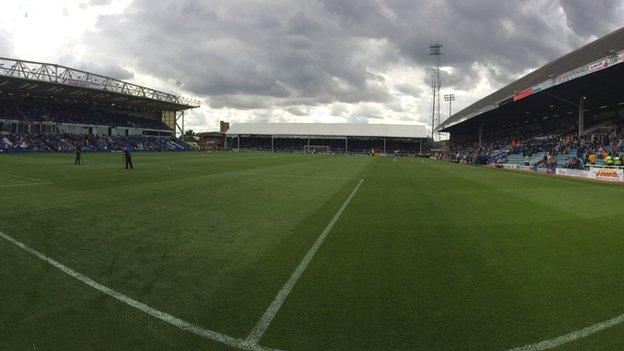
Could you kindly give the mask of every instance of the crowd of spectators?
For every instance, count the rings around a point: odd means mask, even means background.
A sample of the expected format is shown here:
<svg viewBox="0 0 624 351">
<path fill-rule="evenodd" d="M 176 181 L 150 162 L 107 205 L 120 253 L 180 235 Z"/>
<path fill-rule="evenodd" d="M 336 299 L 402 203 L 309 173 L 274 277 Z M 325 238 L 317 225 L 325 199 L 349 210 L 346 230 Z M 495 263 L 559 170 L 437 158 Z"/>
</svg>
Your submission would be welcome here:
<svg viewBox="0 0 624 351">
<path fill-rule="evenodd" d="M 507 136 L 484 138 L 481 144 L 471 143 L 453 147 L 448 158 L 457 162 L 478 164 L 503 163 L 514 156 L 517 161 L 519 154 L 525 165 L 543 167 L 559 167 L 579 169 L 589 165 L 606 165 L 621 166 L 624 159 L 624 131 L 621 122 L 596 129 L 579 137 L 573 128 L 533 137 L 511 137 Z"/>
<path fill-rule="evenodd" d="M 140 151 L 188 151 L 191 147 L 180 139 L 150 136 L 113 136 L 85 134 L 66 134 L 35 132 L 22 132 L 17 128 L 6 129 L 6 125 L 0 132 L 0 153 L 33 152 L 72 152 L 78 147 L 87 152 L 107 152 L 121 150 L 128 148 Z M 124 127 L 170 131 L 170 128 L 160 120 L 139 116 L 113 109 L 104 109 L 88 105 L 69 104 L 61 101 L 51 101 L 25 97 L 0 98 L 0 120 L 37 122 L 69 123 L 95 126 Z"/>
<path fill-rule="evenodd" d="M 33 99 L 26 101 L 0 100 L 0 119 L 40 122 L 70 123 L 81 124 L 100 125 L 112 127 L 131 127 L 160 130 L 168 130 L 169 128 L 161 120 L 140 117 L 113 111 L 107 111 L 90 107 L 81 108 L 75 105 L 70 105 L 58 102 L 50 102 Z"/>
<path fill-rule="evenodd" d="M 30 133 L 25 134 L 5 133 L 0 133 L 0 153 L 39 152 L 73 152 L 78 146 L 85 152 L 106 152 L 119 151 L 129 148 L 138 151 L 189 151 L 191 148 L 188 144 L 178 139 L 170 138 L 143 136 L 107 136 L 64 134 Z"/>
</svg>

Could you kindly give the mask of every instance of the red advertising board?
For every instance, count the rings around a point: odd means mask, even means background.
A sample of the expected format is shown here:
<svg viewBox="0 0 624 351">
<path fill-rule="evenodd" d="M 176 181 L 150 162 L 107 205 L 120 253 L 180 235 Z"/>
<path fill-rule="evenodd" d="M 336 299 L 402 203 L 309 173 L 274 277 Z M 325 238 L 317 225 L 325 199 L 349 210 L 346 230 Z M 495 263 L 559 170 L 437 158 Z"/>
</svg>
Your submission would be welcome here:
<svg viewBox="0 0 624 351">
<path fill-rule="evenodd" d="M 533 88 L 531 87 L 529 88 L 524 90 L 520 92 L 513 96 L 513 101 L 517 101 L 521 99 L 525 98 L 529 96 L 533 93 Z"/>
</svg>

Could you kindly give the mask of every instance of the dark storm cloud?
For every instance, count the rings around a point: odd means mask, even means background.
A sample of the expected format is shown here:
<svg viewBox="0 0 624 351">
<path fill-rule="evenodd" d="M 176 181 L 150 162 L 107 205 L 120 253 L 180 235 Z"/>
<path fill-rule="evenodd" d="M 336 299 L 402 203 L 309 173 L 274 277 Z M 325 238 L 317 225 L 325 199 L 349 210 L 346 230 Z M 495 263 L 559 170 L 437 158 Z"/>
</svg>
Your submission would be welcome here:
<svg viewBox="0 0 624 351">
<path fill-rule="evenodd" d="M 409 83 L 403 83 L 397 85 L 396 88 L 400 93 L 408 95 L 415 97 L 419 97 L 423 94 L 424 90 L 420 87 L 416 85 Z"/>
<path fill-rule="evenodd" d="M 135 0 L 123 14 L 101 17 L 95 29 L 86 37 L 87 41 L 107 50 L 102 53 L 101 61 L 119 62 L 168 81 L 182 80 L 186 90 L 209 98 L 212 108 L 231 107 L 244 109 L 265 108 L 271 104 L 281 106 L 315 105 L 336 102 L 350 103 L 373 102 L 397 105 L 391 93 L 393 86 L 384 80 L 383 73 L 390 69 L 395 71 L 408 66 L 427 70 L 432 63 L 427 51 L 430 43 L 436 39 L 444 44 L 442 65 L 454 67 L 452 73 L 443 73 L 443 87 L 471 91 L 485 74 L 495 87 L 508 83 L 529 68 L 535 68 L 585 43 L 593 37 L 615 29 L 622 24 L 621 16 L 615 16 L 618 1 L 561 1 L 535 0 L 520 2 L 514 1 L 386 0 L 358 0 L 344 1 L 316 0 L 256 2 L 180 0 Z M 403 86 L 405 94 L 417 96 L 430 84 L 424 80 L 408 90 Z"/>
<path fill-rule="evenodd" d="M 209 106 L 212 108 L 232 108 L 244 110 L 250 109 L 263 108 L 269 108 L 270 106 L 269 102 L 267 98 L 263 96 L 243 95 L 218 95 L 209 98 Z"/>
<path fill-rule="evenodd" d="M 578 45 L 582 41 L 558 30 L 552 21 L 557 18 L 559 7 L 556 2 L 531 2 L 469 1 L 418 1 L 389 0 L 382 6 L 368 5 L 368 12 L 352 11 L 344 6 L 336 6 L 334 1 L 326 1 L 326 10 L 340 18 L 341 25 L 351 32 L 370 37 L 383 37 L 400 49 L 403 56 L 412 64 L 426 67 L 432 64 L 433 60 L 428 54 L 428 46 L 435 41 L 440 41 L 443 45 L 441 61 L 443 65 L 455 67 L 462 75 L 458 78 L 453 76 L 448 83 L 464 87 L 466 81 L 476 81 L 473 66 L 475 62 L 500 69 L 501 73 L 496 75 L 497 83 L 507 82 L 515 75 L 530 67 L 536 67 L 562 54 Z"/>
<path fill-rule="evenodd" d="M 81 64 L 76 67 L 79 69 L 100 74 L 105 76 L 114 78 L 122 80 L 128 80 L 134 78 L 134 73 L 126 69 L 116 65 L 108 65 L 86 64 Z"/>
<path fill-rule="evenodd" d="M 613 23 L 621 23 L 621 19 L 624 14 L 623 8 L 623 4 L 621 0 L 602 0 L 596 1 L 574 0 L 563 0 L 561 4 L 566 16 L 567 22 L 570 28 L 579 35 L 584 37 L 601 36 L 613 30 Z"/>
<path fill-rule="evenodd" d="M 298 116 L 308 116 L 313 111 L 309 108 L 308 108 L 301 106 L 289 106 L 291 107 L 287 107 L 286 110 L 287 111 L 292 114 Z"/>
<path fill-rule="evenodd" d="M 131 71 L 111 62 L 103 61 L 76 61 L 72 55 L 72 57 L 66 56 L 62 56 L 58 59 L 59 64 L 85 71 L 121 80 L 128 80 L 134 78 L 134 73 Z"/>
<path fill-rule="evenodd" d="M 320 13 L 320 6 L 313 1 L 296 7 L 293 3 L 254 4 L 227 3 L 187 1 L 143 1 L 134 3 L 125 15 L 102 17 L 98 24 L 99 30 L 91 35 L 93 39 L 110 47 L 122 56 L 129 57 L 140 69 L 164 78 L 184 80 L 185 88 L 198 94 L 212 96 L 242 94 L 298 99 L 312 97 L 320 100 L 354 102 L 364 100 L 382 101 L 390 98 L 386 87 L 380 81 L 380 77 L 369 71 L 366 63 L 355 58 L 359 52 L 359 39 L 350 37 L 349 33 L 342 33 L 337 23 L 319 16 L 315 19 L 309 14 Z"/>
</svg>

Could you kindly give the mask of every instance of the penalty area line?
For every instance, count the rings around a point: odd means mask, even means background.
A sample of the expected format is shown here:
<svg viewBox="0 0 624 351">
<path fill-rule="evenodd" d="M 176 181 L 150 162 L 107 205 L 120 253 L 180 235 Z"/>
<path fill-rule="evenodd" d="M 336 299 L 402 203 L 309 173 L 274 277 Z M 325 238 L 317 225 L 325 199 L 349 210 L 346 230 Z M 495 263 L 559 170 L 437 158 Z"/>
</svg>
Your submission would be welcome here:
<svg viewBox="0 0 624 351">
<path fill-rule="evenodd" d="M 524 346 L 511 349 L 508 351 L 540 351 L 554 348 L 591 335 L 614 326 L 623 322 L 624 322 L 624 314 L 623 314 L 608 320 L 603 321 L 588 327 L 575 331 L 569 333 L 555 338 Z"/>
<path fill-rule="evenodd" d="M 255 344 L 250 344 L 244 340 L 209 330 L 180 319 L 169 314 L 144 304 L 112 289 L 100 284 L 86 276 L 73 270 L 40 252 L 27 246 L 21 242 L 0 231 L 0 237 L 36 257 L 42 260 L 68 275 L 93 288 L 119 301 L 151 316 L 178 328 L 226 345 L 243 350 L 252 351 L 278 351 L 275 349 L 268 348 Z"/>
<path fill-rule="evenodd" d="M 307 267 L 321 245 L 352 199 L 363 183 L 363 179 L 360 179 L 358 183 L 354 189 L 319 236 L 294 272 L 278 293 L 273 301 L 254 328 L 250 333 L 245 340 L 250 345 L 256 345 L 267 329 L 285 300 Z"/>
<path fill-rule="evenodd" d="M 26 183 L 14 184 L 10 184 L 0 185 L 0 188 L 19 187 L 32 186 L 52 184 L 51 182 L 39 182 L 37 183 Z"/>
<path fill-rule="evenodd" d="M 16 175 L 11 174 L 2 172 L 0 172 L 0 175 L 18 179 L 25 180 L 33 182 L 42 183 L 51 183 L 44 180 L 34 178 L 30 178 Z"/>
</svg>

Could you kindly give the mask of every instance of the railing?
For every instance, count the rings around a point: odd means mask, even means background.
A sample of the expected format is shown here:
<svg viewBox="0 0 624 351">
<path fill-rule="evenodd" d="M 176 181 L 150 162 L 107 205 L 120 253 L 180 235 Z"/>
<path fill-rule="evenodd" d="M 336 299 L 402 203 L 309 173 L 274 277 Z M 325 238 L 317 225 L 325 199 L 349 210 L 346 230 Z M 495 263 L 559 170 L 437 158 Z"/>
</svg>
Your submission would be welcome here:
<svg viewBox="0 0 624 351">
<path fill-rule="evenodd" d="M 160 101 L 184 105 L 195 108 L 201 106 L 199 101 L 178 96 L 153 89 L 122 81 L 117 79 L 59 65 L 46 63 L 13 59 L 0 57 L 0 76 L 25 79 L 37 81 L 67 85 L 77 87 L 87 88 L 123 94 L 136 97 L 148 98 Z"/>
</svg>

